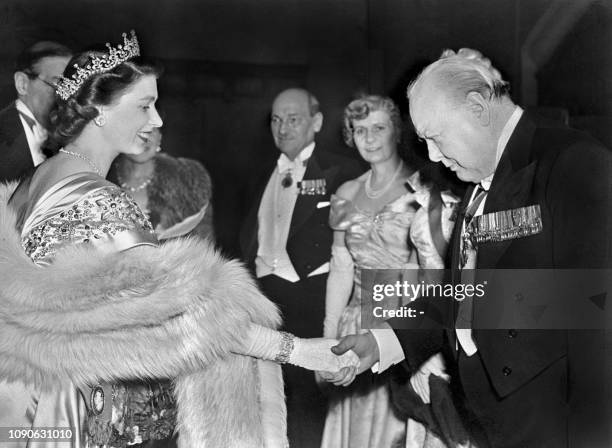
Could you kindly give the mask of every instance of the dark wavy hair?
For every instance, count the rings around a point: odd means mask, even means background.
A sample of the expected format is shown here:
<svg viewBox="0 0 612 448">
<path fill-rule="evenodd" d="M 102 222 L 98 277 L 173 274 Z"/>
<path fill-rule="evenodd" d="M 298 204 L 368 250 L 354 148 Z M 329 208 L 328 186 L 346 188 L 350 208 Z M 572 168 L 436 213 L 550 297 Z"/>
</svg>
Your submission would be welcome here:
<svg viewBox="0 0 612 448">
<path fill-rule="evenodd" d="M 391 121 L 394 138 L 397 143 L 400 142 L 402 134 L 402 121 L 399 110 L 395 103 L 390 98 L 377 95 L 362 95 L 348 104 L 344 111 L 343 124 L 343 128 L 342 132 L 345 143 L 350 147 L 355 148 L 353 136 L 353 121 L 366 119 L 372 111 L 383 111 L 387 113 Z"/>
<path fill-rule="evenodd" d="M 53 154 L 76 139 L 81 133 L 87 124 L 99 114 L 97 107 L 113 104 L 136 82 L 145 75 L 152 75 L 160 77 L 162 70 L 157 64 L 139 57 L 128 60 L 120 64 L 112 70 L 90 76 L 71 97 L 65 100 L 56 95 L 56 103 L 50 114 L 50 127 L 48 139 L 45 143 L 45 149 Z M 105 51 L 90 50 L 75 55 L 68 64 L 62 76 L 69 78 L 77 71 L 75 66 L 84 67 L 89 63 L 91 57 L 100 56 L 108 53 Z"/>
</svg>

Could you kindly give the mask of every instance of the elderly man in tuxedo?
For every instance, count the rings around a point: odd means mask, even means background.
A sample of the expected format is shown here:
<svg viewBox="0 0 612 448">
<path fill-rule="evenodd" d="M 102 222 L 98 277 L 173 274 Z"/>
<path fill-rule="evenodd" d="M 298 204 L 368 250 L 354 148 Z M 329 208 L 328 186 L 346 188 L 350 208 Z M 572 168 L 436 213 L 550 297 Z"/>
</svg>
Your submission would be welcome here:
<svg viewBox="0 0 612 448">
<path fill-rule="evenodd" d="M 0 111 L 0 181 L 16 180 L 44 161 L 46 157 L 41 146 L 46 139 L 49 113 L 55 101 L 55 84 L 62 74 L 72 55 L 68 48 L 55 42 L 41 41 L 24 50 L 19 56 L 16 62 L 16 70 L 14 74 L 14 83 L 18 99 Z"/>
<path fill-rule="evenodd" d="M 262 182 L 255 189 L 256 196 L 241 233 L 241 247 L 244 259 L 254 272 L 265 294 L 281 308 L 285 329 L 301 337 L 321 337 L 325 310 L 325 290 L 333 235 L 328 223 L 330 196 L 343 182 L 360 174 L 358 162 L 326 151 L 315 143 L 315 138 L 324 123 L 318 100 L 308 90 L 292 88 L 279 93 L 272 105 L 270 126 L 274 142 L 281 154 L 260 176 Z M 288 413 L 288 434 L 291 447 L 319 447 L 327 408 L 326 400 L 317 386 L 313 374 L 284 366 L 285 387 Z"/>
<path fill-rule="evenodd" d="M 513 103 L 508 93 L 508 85 L 485 57 L 473 50 L 463 49 L 456 53 L 447 49 L 439 60 L 428 66 L 408 88 L 411 118 L 420 137 L 426 141 L 431 160 L 442 162 L 461 179 L 472 184 L 464 199 L 450 246 L 451 271 L 454 283 L 463 282 L 468 273 L 482 275 L 482 270 L 553 269 L 581 269 L 610 268 L 610 250 L 612 159 L 611 152 L 589 136 L 567 128 L 548 126 Z M 418 300 L 413 304 L 426 313 L 411 324 L 420 330 L 373 330 L 361 336 L 348 336 L 333 350 L 339 353 L 351 348 L 362 357 L 362 370 L 371 366 L 379 371 L 405 360 L 411 371 L 416 373 L 423 362 L 438 351 L 446 352 L 446 363 L 456 387 L 455 401 L 463 410 L 464 421 L 472 431 L 472 439 L 478 447 L 552 447 L 602 448 L 610 445 L 610 415 L 603 396 L 610 383 L 605 331 L 595 330 L 529 329 L 487 329 L 482 317 L 493 315 L 504 305 L 491 296 L 471 302 Z M 437 311 L 439 316 L 451 315 L 453 326 L 438 330 L 425 324 L 434 307 L 450 303 Z M 430 382 L 411 382 L 427 402 Z M 477 234 L 484 221 L 495 238 Z M 507 283 L 505 287 L 520 296 L 523 285 Z M 541 283 L 539 291 L 551 290 L 554 285 Z M 441 367 L 426 373 L 445 375 Z M 577 294 L 573 301 L 585 300 Z"/>
</svg>

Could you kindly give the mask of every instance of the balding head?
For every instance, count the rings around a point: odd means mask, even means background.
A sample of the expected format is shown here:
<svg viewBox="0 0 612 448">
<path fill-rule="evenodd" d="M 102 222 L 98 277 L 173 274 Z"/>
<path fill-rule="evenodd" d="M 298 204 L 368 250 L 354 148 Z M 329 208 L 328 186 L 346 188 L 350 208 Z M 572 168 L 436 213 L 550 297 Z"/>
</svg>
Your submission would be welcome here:
<svg viewBox="0 0 612 448">
<path fill-rule="evenodd" d="M 275 99 L 272 106 L 271 123 L 271 130 L 277 148 L 291 159 L 295 158 L 303 149 L 314 141 L 315 134 L 321 129 L 323 117 L 319 110 L 318 100 L 307 90 L 299 88 L 290 88 L 280 93 Z"/>
<path fill-rule="evenodd" d="M 500 99 L 508 96 L 509 84 L 503 80 L 499 71 L 491 65 L 491 61 L 476 50 L 463 48 L 456 53 L 451 50 L 445 50 L 439 59 L 425 68 L 413 82 L 409 85 L 407 93 L 408 99 L 412 100 L 414 96 L 432 86 L 437 91 L 445 94 L 449 101 L 461 104 L 465 100 L 470 92 L 477 92 L 487 99 Z"/>
<path fill-rule="evenodd" d="M 320 108 L 319 103 L 317 99 L 312 93 L 305 89 L 301 88 L 289 88 L 279 93 L 275 99 L 273 103 L 273 110 L 274 108 L 274 104 L 279 101 L 304 101 L 307 105 L 310 116 L 314 116 L 316 113 L 320 112 Z"/>
<path fill-rule="evenodd" d="M 497 143 L 501 130 L 515 107 L 507 94 L 508 86 L 496 69 L 491 66 L 490 61 L 474 50 L 463 49 L 456 53 L 448 50 L 443 53 L 441 58 L 427 67 L 408 88 L 411 118 L 418 134 L 427 142 L 430 160 L 439 161 L 456 173 L 460 179 L 476 183 L 494 172 L 496 161 Z"/>
</svg>

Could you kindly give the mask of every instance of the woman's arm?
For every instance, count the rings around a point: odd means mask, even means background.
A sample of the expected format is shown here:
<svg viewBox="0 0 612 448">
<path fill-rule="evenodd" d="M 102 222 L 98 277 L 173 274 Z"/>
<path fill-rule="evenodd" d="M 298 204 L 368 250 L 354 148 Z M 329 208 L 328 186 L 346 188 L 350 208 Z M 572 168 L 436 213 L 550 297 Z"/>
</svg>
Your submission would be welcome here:
<svg viewBox="0 0 612 448">
<path fill-rule="evenodd" d="M 317 338 L 313 339 L 304 339 L 298 338 L 288 333 L 276 331 L 259 325 L 251 324 L 244 341 L 232 351 L 239 354 L 252 356 L 256 358 L 282 363 L 289 363 L 309 370 L 331 372 L 336 372 L 345 367 L 356 367 L 360 361 L 352 351 L 340 356 L 336 356 L 330 349 L 338 342 L 334 339 Z"/>
<path fill-rule="evenodd" d="M 327 282 L 325 305 L 325 319 L 323 325 L 323 333 L 324 337 L 333 338 L 337 337 L 338 324 L 343 311 L 349 300 L 353 288 L 354 274 L 354 264 L 351 256 L 344 243 L 345 231 L 335 231 L 332 249 L 332 256 L 330 262 L 330 270 Z"/>
</svg>

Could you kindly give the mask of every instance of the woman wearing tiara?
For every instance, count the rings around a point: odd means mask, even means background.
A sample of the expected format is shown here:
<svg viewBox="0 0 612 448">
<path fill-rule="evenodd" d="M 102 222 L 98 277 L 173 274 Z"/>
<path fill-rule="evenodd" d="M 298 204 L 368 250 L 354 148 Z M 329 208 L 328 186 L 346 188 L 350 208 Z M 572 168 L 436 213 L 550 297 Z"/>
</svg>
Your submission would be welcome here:
<svg viewBox="0 0 612 448">
<path fill-rule="evenodd" d="M 52 113 L 50 144 L 60 152 L 40 166 L 32 177 L 16 185 L 0 185 L 0 405 L 0 427 L 39 431 L 18 431 L 15 447 L 117 447 L 140 442 L 143 437 L 129 410 L 129 391 L 123 382 L 172 377 L 178 406 L 179 447 L 286 447 L 281 375 L 278 363 L 287 362 L 312 370 L 336 372 L 355 368 L 356 356 L 337 357 L 328 350 L 334 340 L 304 340 L 273 330 L 280 323 L 276 308 L 261 295 L 241 264 L 225 260 L 202 240 L 178 238 L 160 245 L 149 221 L 127 193 L 104 179 L 114 157 L 142 152 L 153 129 L 163 125 L 154 105 L 157 99 L 156 68 L 142 60 L 134 32 L 118 47 L 107 46 L 109 51 L 88 51 L 74 56 L 57 87 L 58 105 Z M 58 429 L 48 435 L 41 429 Z"/>
</svg>

